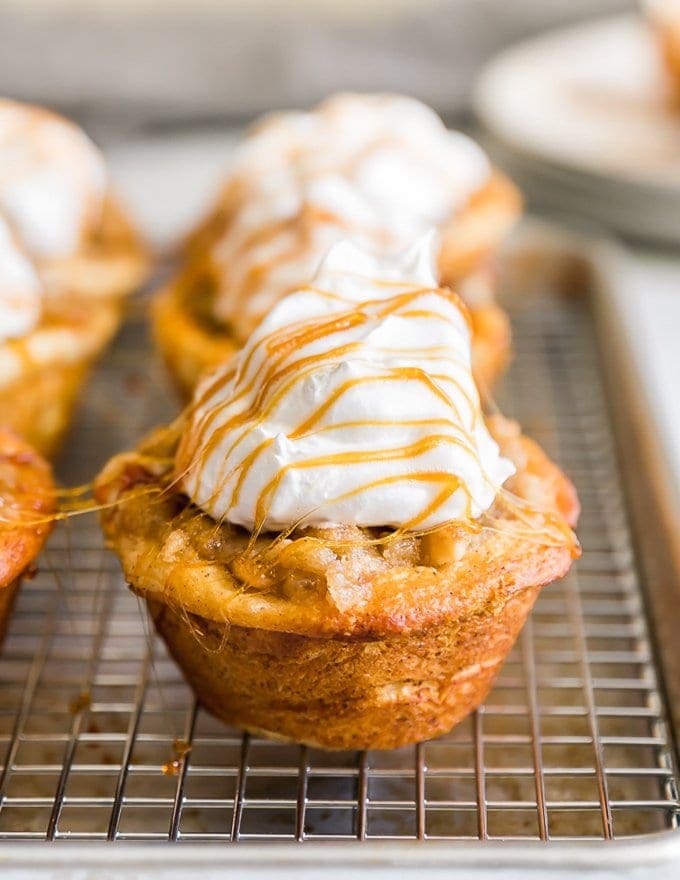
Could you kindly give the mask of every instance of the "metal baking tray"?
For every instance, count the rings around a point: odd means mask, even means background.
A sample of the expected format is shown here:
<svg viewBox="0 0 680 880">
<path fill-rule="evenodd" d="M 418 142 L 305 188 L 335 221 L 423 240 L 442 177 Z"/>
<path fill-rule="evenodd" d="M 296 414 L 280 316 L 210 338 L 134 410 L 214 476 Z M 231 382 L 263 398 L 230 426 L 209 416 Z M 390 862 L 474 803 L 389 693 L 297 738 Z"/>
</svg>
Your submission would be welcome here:
<svg viewBox="0 0 680 880">
<path fill-rule="evenodd" d="M 513 416 L 572 474 L 584 506 L 579 531 L 584 556 L 565 579 L 545 589 L 486 704 L 442 739 L 390 752 L 330 753 L 260 739 L 226 727 L 199 707 L 121 577 L 116 558 L 105 550 L 94 515 L 71 518 L 53 536 L 36 577 L 23 585 L 0 661 L 0 867 L 4 877 L 157 877 L 216 876 L 297 877 L 314 874 L 401 877 L 568 877 L 577 869 L 591 876 L 670 877 L 680 873 L 677 725 L 680 698 L 676 651 L 680 582 L 672 535 L 664 532 L 670 508 L 655 487 L 663 487 L 663 464 L 646 436 L 644 402 L 634 397 L 635 375 L 624 372 L 625 348 L 606 289 L 587 260 L 518 251 L 508 264 L 507 303 L 514 325 L 515 359 L 496 396 L 503 411 Z M 87 389 L 66 453 L 59 464 L 60 475 L 68 484 L 86 483 L 110 455 L 133 443 L 146 428 L 171 417 L 177 408 L 147 337 L 142 299 Z M 192 750 L 173 765 L 175 738 L 189 742 Z"/>
</svg>

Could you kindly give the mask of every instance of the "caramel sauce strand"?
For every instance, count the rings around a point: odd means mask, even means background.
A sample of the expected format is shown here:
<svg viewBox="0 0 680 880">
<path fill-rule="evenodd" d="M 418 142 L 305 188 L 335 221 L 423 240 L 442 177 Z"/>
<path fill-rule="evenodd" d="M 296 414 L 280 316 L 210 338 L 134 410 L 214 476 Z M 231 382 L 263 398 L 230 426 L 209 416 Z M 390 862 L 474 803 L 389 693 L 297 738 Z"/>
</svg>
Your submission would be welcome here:
<svg viewBox="0 0 680 880">
<path fill-rule="evenodd" d="M 457 329 L 461 326 L 448 314 L 418 302 L 427 293 L 439 296 L 460 309 L 469 327 L 469 315 L 455 292 L 392 281 L 382 282 L 366 279 L 369 287 L 394 289 L 394 295 L 369 299 L 360 303 L 310 285 L 306 290 L 347 304 L 347 310 L 286 324 L 255 340 L 230 370 L 217 372 L 201 389 L 188 415 L 193 430 L 184 432 L 178 458 L 185 466 L 184 475 L 190 472 L 202 483 L 208 461 L 213 471 L 214 490 L 210 502 L 222 493 L 229 481 L 234 479 L 223 518 L 237 505 L 247 480 L 263 453 L 275 442 L 271 437 L 260 442 L 239 459 L 237 449 L 259 427 L 274 415 L 289 393 L 320 370 L 361 359 L 364 350 L 371 355 L 364 338 L 356 338 L 359 328 L 376 326 L 392 315 L 407 319 L 443 322 Z M 409 347 L 379 350 L 385 354 L 402 354 L 419 365 L 392 367 L 388 364 L 373 365 L 373 373 L 343 380 L 285 436 L 291 442 L 318 432 L 338 431 L 343 425 L 362 427 L 423 425 L 436 431 L 415 442 L 395 448 L 341 452 L 290 463 L 280 468 L 258 494 L 254 518 L 256 534 L 260 534 L 279 488 L 290 471 L 320 467 L 350 467 L 374 461 L 401 461 L 420 456 L 443 444 L 455 445 L 479 461 L 474 434 L 481 415 L 477 391 L 465 383 L 466 357 L 454 356 L 448 346 L 432 345 L 425 348 Z M 364 420 L 323 423 L 335 405 L 349 392 L 363 385 L 388 382 L 418 383 L 451 414 L 451 419 Z M 409 530 L 428 520 L 459 489 L 466 491 L 468 515 L 473 510 L 470 491 L 455 474 L 418 474 L 409 476 L 398 474 L 354 488 L 345 498 L 376 486 L 412 479 L 444 484 L 420 513 L 401 528 Z M 456 365 L 464 374 L 426 369 L 427 363 L 440 361 Z M 350 334 L 351 341 L 333 345 L 330 341 L 334 337 Z M 437 432 L 437 427 L 452 428 L 451 434 Z M 318 351 L 323 340 L 330 340 L 327 349 Z M 447 392 L 447 385 L 455 387 L 455 396 Z M 221 422 L 225 409 L 230 414 Z"/>
<path fill-rule="evenodd" d="M 349 380 L 338 387 L 316 411 L 290 434 L 290 439 L 296 439 L 312 430 L 337 401 L 348 391 L 364 384 L 389 381 L 405 381 L 412 380 L 423 384 L 432 394 L 454 410 L 455 414 L 460 418 L 460 414 L 449 397 L 437 383 L 437 379 L 441 380 L 448 377 L 429 376 L 423 369 L 402 367 L 391 374 L 365 377 Z M 368 421 L 367 425 L 373 423 Z"/>
<path fill-rule="evenodd" d="M 329 336 L 374 320 L 380 320 L 429 290 L 418 287 L 386 301 L 376 300 L 370 302 L 379 307 L 377 316 L 365 313 L 366 304 L 351 312 L 343 313 L 323 322 L 307 321 L 276 331 L 258 342 L 247 354 L 241 367 L 236 375 L 234 393 L 220 405 L 209 406 L 209 401 L 220 393 L 234 375 L 234 370 L 216 378 L 199 398 L 192 409 L 204 412 L 198 423 L 193 446 L 194 450 L 207 446 L 215 448 L 224 436 L 240 424 L 246 424 L 246 429 L 237 439 L 227 453 L 228 458 L 249 431 L 248 423 L 258 416 L 255 423 L 260 425 L 296 383 L 302 381 L 312 370 L 303 372 L 304 365 L 309 364 L 316 369 L 325 360 L 340 359 L 361 347 L 361 342 L 344 345 L 322 354 L 309 356 L 281 366 L 288 354 Z M 259 377 L 256 373 L 239 388 L 238 378 L 247 376 L 252 359 L 263 344 L 267 349 L 270 364 L 251 406 L 234 416 L 218 429 L 213 431 L 209 442 L 205 438 L 224 408 L 233 404 L 252 390 Z M 276 394 L 271 394 L 271 387 L 293 373 L 293 382 L 279 388 Z M 437 312 L 425 311 L 422 316 L 443 320 L 449 320 Z M 475 413 L 477 402 L 465 394 L 470 410 Z M 451 399 L 445 396 L 445 404 L 453 406 Z M 444 394 L 438 387 L 435 393 Z M 430 390 L 435 390 L 432 382 Z M 264 401 L 270 398 L 265 406 Z"/>
<path fill-rule="evenodd" d="M 443 444 L 464 445 L 448 435 L 433 435 L 423 438 L 410 445 L 393 449 L 385 449 L 335 453 L 284 465 L 262 490 L 257 500 L 255 522 L 261 527 L 271 507 L 276 492 L 287 474 L 291 471 L 319 467 L 341 465 L 348 466 L 377 461 L 396 461 L 416 458 Z M 408 475 L 395 475 L 383 479 L 381 485 L 408 480 Z M 368 484 L 362 484 L 353 494 L 364 491 Z M 452 475 L 439 474 L 441 476 L 452 477 Z M 337 499 L 328 502 L 332 505 Z"/>
<path fill-rule="evenodd" d="M 454 409 L 456 415 L 460 417 L 451 400 L 436 382 L 436 378 L 443 379 L 448 377 L 431 377 L 418 368 L 400 368 L 391 374 L 362 377 L 345 382 L 319 407 L 315 413 L 288 435 L 291 441 L 310 433 L 327 411 L 347 392 L 361 385 L 378 382 L 411 380 L 420 382 L 446 405 Z M 227 473 L 222 472 L 217 476 L 214 496 L 218 495 L 228 480 L 235 472 L 240 472 L 231 496 L 229 509 L 233 509 L 239 499 L 242 488 L 252 468 L 261 454 L 272 446 L 273 440 L 269 439 L 261 443 Z M 464 431 L 461 421 L 457 424 L 451 420 L 448 424 L 458 428 L 463 437 L 454 441 L 472 455 L 476 455 L 471 436 Z M 207 446 L 206 458 L 213 452 L 227 432 L 226 428 L 215 432 Z M 239 444 L 249 434 L 253 427 L 249 426 L 232 444 L 224 457 L 225 464 Z M 263 422 L 269 413 L 268 409 L 258 420 L 256 424 Z M 377 424 L 372 420 L 366 420 L 362 424 L 368 427 Z M 421 424 L 432 425 L 432 420 L 423 420 Z M 394 426 L 403 426 L 404 422 L 394 422 Z M 374 457 L 379 453 L 370 453 Z M 354 463 L 347 460 L 346 464 Z M 448 438 L 453 442 L 455 438 Z"/>
</svg>

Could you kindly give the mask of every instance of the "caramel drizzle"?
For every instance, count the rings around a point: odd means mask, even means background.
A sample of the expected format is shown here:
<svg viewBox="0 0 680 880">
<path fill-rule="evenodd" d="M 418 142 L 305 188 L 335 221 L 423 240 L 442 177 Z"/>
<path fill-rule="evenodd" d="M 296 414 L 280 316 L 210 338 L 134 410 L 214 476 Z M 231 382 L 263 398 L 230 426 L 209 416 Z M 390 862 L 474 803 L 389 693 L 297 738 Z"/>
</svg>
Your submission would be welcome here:
<svg viewBox="0 0 680 880">
<path fill-rule="evenodd" d="M 271 439 L 262 442 L 226 474 L 231 457 L 250 432 L 266 421 L 285 397 L 298 385 L 325 365 L 336 364 L 362 350 L 363 343 L 355 342 L 333 347 L 323 354 L 304 356 L 285 364 L 290 354 L 320 340 L 399 311 L 403 317 L 448 321 L 445 315 L 425 309 L 404 309 L 425 291 L 414 285 L 405 292 L 403 283 L 375 282 L 376 286 L 398 289 L 398 294 L 390 299 L 371 300 L 360 307 L 348 302 L 349 310 L 331 318 L 311 322 L 301 321 L 273 333 L 251 346 L 242 359 L 237 372 L 217 377 L 197 399 L 189 416 L 195 428 L 193 443 L 185 434 L 178 453 L 178 461 L 186 460 L 190 462 L 185 472 L 202 467 L 197 458 L 210 459 L 229 433 L 235 433 L 216 479 L 216 495 L 230 477 L 237 476 L 229 508 L 236 503 L 246 479 L 259 458 L 273 444 Z M 232 265 L 247 265 L 240 288 L 227 273 L 223 289 L 238 306 L 237 316 L 243 318 L 247 302 L 268 288 L 272 303 L 290 290 L 274 284 L 271 275 L 277 267 L 305 256 L 317 246 L 319 229 L 325 224 L 348 228 L 344 218 L 306 202 L 297 215 L 263 224 L 251 232 L 238 227 L 238 212 L 233 212 L 212 252 Z M 417 381 L 449 408 L 462 427 L 463 416 L 453 399 L 441 385 L 452 382 L 463 397 L 472 416 L 473 431 L 481 417 L 478 399 L 448 374 L 429 374 L 419 367 L 385 368 L 376 375 L 348 381 L 333 391 L 329 398 L 290 433 L 290 439 L 298 439 L 320 428 L 319 422 L 341 398 L 359 384 L 380 381 Z M 388 136 L 374 138 L 334 171 L 349 180 L 365 158 L 391 141 Z M 224 410 L 233 406 L 256 390 L 251 403 L 220 426 L 215 427 Z M 282 238 L 281 247 L 268 259 L 256 263 L 251 257 L 255 250 L 273 242 Z M 419 353 L 422 362 L 437 360 L 456 363 L 451 356 L 437 356 L 434 352 L 407 350 L 413 359 Z M 383 245 L 390 238 L 386 230 L 357 229 Z M 264 376 L 260 378 L 251 368 L 257 355 L 263 355 L 263 348 L 266 353 Z M 293 170 L 305 146 L 301 144 L 292 150 L 285 163 Z M 227 381 L 234 385 L 229 400 L 213 403 Z M 463 435 L 457 442 L 475 456 L 473 437 Z M 337 294 L 311 287 L 310 291 L 325 298 L 343 301 Z M 241 200 L 242 205 L 258 197 L 246 188 Z M 260 499 L 258 511 L 267 505 Z M 238 317 L 234 331 L 239 335 Z M 468 312 L 463 311 L 470 327 Z M 291 238 L 287 246 L 283 236 Z M 380 453 L 372 452 L 372 461 Z"/>
<path fill-rule="evenodd" d="M 68 120 L 44 108 L 27 105 L 6 99 L 0 99 L 0 112 L 5 108 L 14 111 L 16 117 L 9 132 L 5 137 L 15 152 L 20 154 L 20 161 L 5 162 L 0 170 L 0 188 L 4 188 L 9 183 L 15 182 L 34 171 L 39 166 L 50 162 L 54 158 L 55 146 L 54 138 L 51 134 L 50 127 L 55 125 L 75 136 L 82 134 L 76 126 Z M 7 213 L 3 211 L 3 217 L 19 242 L 21 238 Z M 83 217 L 96 213 L 92 204 L 84 206 Z M 64 153 L 64 146 L 62 142 L 60 153 Z M 92 215 L 89 219 L 92 223 Z"/>
<path fill-rule="evenodd" d="M 350 227 L 346 221 L 338 215 L 320 211 L 306 204 L 296 216 L 266 224 L 230 253 L 228 261 L 226 248 L 222 247 L 223 254 L 215 255 L 218 264 L 222 264 L 222 281 L 219 294 L 227 304 L 226 312 L 237 336 L 244 343 L 249 333 L 276 302 L 299 286 L 309 281 L 308 277 L 295 278 L 291 283 L 274 282 L 273 274 L 284 265 L 305 264 L 317 257 L 319 262 L 327 249 L 327 244 L 317 239 L 320 226 L 332 226 L 338 229 L 338 241 L 342 237 L 341 233 L 354 236 L 361 234 L 374 241 L 376 246 L 387 245 L 386 236 L 369 229 Z M 269 257 L 248 265 L 254 251 L 265 244 L 279 238 L 284 239 L 287 234 L 291 237 L 290 244 Z M 247 267 L 238 281 L 234 272 L 229 269 L 230 264 Z"/>
<path fill-rule="evenodd" d="M 396 247 L 400 244 L 386 228 L 352 224 L 341 215 L 305 200 L 296 215 L 266 222 L 254 230 L 241 232 L 238 222 L 241 210 L 230 211 L 230 221 L 212 244 L 212 256 L 222 268 L 223 282 L 220 287 L 220 295 L 228 306 L 225 310 L 233 330 L 242 343 L 270 308 L 282 297 L 310 279 L 306 277 L 295 278 L 292 284 L 276 284 L 272 277 L 277 268 L 322 257 L 328 246 L 318 241 L 317 234 L 321 226 L 334 227 L 339 231 L 363 236 L 377 248 Z M 377 152 L 394 144 L 394 138 L 388 135 L 377 136 L 339 164 L 319 166 L 306 177 L 310 180 L 331 172 L 349 182 L 355 177 L 362 162 Z M 288 235 L 293 240 L 267 259 L 256 259 L 257 250 L 279 238 L 283 239 Z M 293 172 L 299 160 L 309 149 L 305 143 L 291 149 L 284 164 Z M 240 206 L 257 201 L 261 197 L 250 181 L 250 186 L 240 187 Z M 400 145 L 414 164 L 430 167 L 418 150 L 414 151 L 406 140 Z M 247 267 L 238 274 L 230 270 L 230 266 Z M 323 116 L 323 105 L 317 112 L 317 116 Z M 300 175 L 302 184 L 305 176 Z"/>
<path fill-rule="evenodd" d="M 197 425 L 195 449 L 205 447 L 204 455 L 209 455 L 222 441 L 224 436 L 242 424 L 257 426 L 263 423 L 286 395 L 296 386 L 326 363 L 339 363 L 353 352 L 363 348 L 362 342 L 347 343 L 317 355 L 309 355 L 281 367 L 288 354 L 336 333 L 385 317 L 399 310 L 400 305 L 411 302 L 427 291 L 417 288 L 388 300 L 371 300 L 365 304 L 365 308 L 376 307 L 377 315 L 371 315 L 361 309 L 337 315 L 320 323 L 316 321 L 304 321 L 278 330 L 260 340 L 244 353 L 243 363 L 234 382 L 233 394 L 221 404 L 210 406 L 210 400 L 219 395 L 234 373 L 230 370 L 226 376 L 218 375 L 192 407 L 193 412 L 204 412 Z M 254 357 L 263 346 L 267 349 L 268 366 L 260 382 L 259 390 L 250 407 L 232 417 L 206 441 L 206 436 L 224 409 L 236 403 L 251 392 L 260 378 L 259 374 L 252 375 L 249 381 L 242 382 L 248 374 Z M 391 376 L 386 370 L 382 378 L 412 378 L 422 382 L 461 417 L 453 401 L 432 379 L 451 381 L 449 376 L 431 376 L 415 368 L 405 368 L 413 372 L 407 377 L 404 373 Z M 456 383 L 475 419 L 480 416 L 478 401 L 469 395 L 461 385 Z M 225 460 L 229 458 L 248 432 L 247 428 L 231 445 L 225 455 Z M 420 316 L 449 321 L 438 312 L 427 311 Z M 413 349 L 412 357 L 418 353 Z M 271 390 L 278 385 L 278 391 Z"/>
<path fill-rule="evenodd" d="M 356 465 L 374 462 L 377 458 L 382 461 L 410 460 L 420 456 L 444 443 L 458 444 L 456 440 L 446 435 L 435 435 L 421 439 L 406 447 L 375 450 L 336 453 L 285 465 L 261 491 L 256 504 L 255 533 L 261 530 L 272 504 L 274 496 L 287 474 L 291 471 L 318 467 L 342 465 Z M 444 492 L 415 517 L 403 524 L 402 529 L 408 531 L 422 522 L 459 488 L 465 488 L 457 476 L 440 472 L 422 473 L 417 472 L 413 475 L 409 474 L 392 475 L 368 482 L 333 499 L 332 504 L 368 491 L 376 486 L 389 485 L 412 479 L 430 482 L 444 482 L 446 487 Z M 465 489 L 468 499 L 468 515 L 472 498 Z M 232 496 L 232 505 L 237 500 Z M 437 501 L 444 495 L 443 500 Z"/>
<path fill-rule="evenodd" d="M 398 288 L 400 293 L 388 299 L 371 299 L 360 306 L 347 302 L 353 309 L 324 319 L 302 320 L 282 328 L 261 339 L 244 351 L 232 397 L 225 405 L 230 405 L 250 393 L 260 376 L 254 376 L 244 386 L 241 380 L 248 375 L 253 361 L 262 348 L 266 348 L 270 368 L 262 381 L 261 391 L 251 410 L 246 412 L 245 418 L 250 418 L 270 389 L 271 385 L 287 373 L 293 373 L 300 368 L 300 361 L 293 361 L 282 373 L 279 366 L 289 353 L 328 336 L 377 319 L 382 319 L 401 310 L 405 304 L 412 302 L 425 293 L 432 292 L 414 285 L 410 290 L 403 291 L 404 284 L 386 281 L 386 286 Z M 230 370 L 226 375 L 218 374 L 213 383 L 209 384 L 191 407 L 193 412 L 206 408 L 210 399 L 221 391 L 226 381 L 230 381 L 234 373 Z M 320 356 L 329 359 L 341 357 L 362 344 L 356 343 L 330 350 L 326 355 L 312 357 L 307 361 L 317 365 Z M 469 314 L 459 297 L 450 290 L 441 289 L 435 292 L 444 299 L 451 300 L 461 309 L 470 330 L 471 326 Z M 456 325 L 441 313 L 429 310 L 419 310 L 419 318 L 432 318 Z M 309 292 L 317 292 L 317 288 L 305 287 Z M 440 349 L 430 346 L 430 353 Z M 475 403 L 468 398 L 473 409 Z M 219 415 L 219 411 L 213 411 L 214 416 Z"/>
<path fill-rule="evenodd" d="M 274 438 L 264 439 L 234 464 L 231 457 L 252 432 L 274 414 L 283 400 L 310 376 L 327 366 L 337 365 L 365 351 L 364 341 L 343 342 L 315 354 L 305 353 L 308 347 L 334 335 L 375 323 L 393 314 L 410 318 L 434 320 L 456 327 L 454 319 L 432 308 L 418 307 L 418 300 L 428 293 L 458 305 L 458 297 L 445 290 L 428 290 L 412 284 L 405 292 L 403 283 L 386 282 L 400 291 L 388 299 L 373 299 L 335 315 L 298 321 L 254 340 L 231 369 L 214 375 L 189 410 L 188 424 L 177 455 L 177 464 L 188 464 L 175 475 L 175 484 L 192 472 L 201 484 L 207 460 L 213 459 L 220 446 L 229 438 L 228 448 L 220 457 L 220 467 L 215 479 L 215 491 L 203 504 L 215 499 L 230 480 L 234 480 L 223 519 L 238 502 L 244 486 L 261 456 L 274 444 Z M 402 462 L 414 460 L 443 445 L 455 445 L 475 460 L 486 481 L 473 436 L 482 414 L 475 390 L 450 373 L 428 372 L 424 367 L 377 364 L 371 374 L 343 381 L 286 435 L 292 441 L 319 432 L 337 431 L 345 427 L 430 427 L 434 432 L 402 447 L 332 453 L 285 464 L 259 492 L 255 507 L 254 537 L 261 532 L 280 486 L 290 471 L 328 467 L 349 467 L 375 462 Z M 320 424 L 343 395 L 364 384 L 393 381 L 419 383 L 427 393 L 451 410 L 451 418 L 393 420 L 362 420 Z M 466 495 L 466 517 L 471 519 L 473 498 L 466 484 L 455 474 L 417 470 L 407 474 L 399 473 L 370 481 L 326 502 L 329 506 L 381 486 L 410 480 L 440 485 L 434 499 L 399 529 L 411 531 L 418 528 L 459 490 Z M 466 371 L 466 360 L 442 344 L 421 348 L 373 349 L 382 353 L 407 354 L 410 360 L 444 362 Z M 220 415 L 252 396 L 249 403 L 219 425 Z M 445 390 L 451 384 L 464 402 L 468 413 L 463 413 L 453 396 Z M 440 428 L 451 428 L 451 433 L 442 432 Z M 259 354 L 262 363 L 257 370 Z"/>
<path fill-rule="evenodd" d="M 6 109 L 13 113 L 14 118 L 1 136 L 5 143 L 15 154 L 11 162 L 4 162 L 0 168 L 0 190 L 35 172 L 37 168 L 53 161 L 55 152 L 55 138 L 49 128 L 55 125 L 76 136 L 82 134 L 73 123 L 46 109 L 23 104 L 7 99 L 0 99 L 0 113 Z M 16 223 L 5 208 L 0 206 L 0 213 L 10 232 L 14 246 L 39 269 L 41 261 L 31 253 Z M 99 220 L 103 207 L 103 201 L 95 199 L 90 188 L 82 213 L 80 236 L 81 240 L 85 230 Z M 10 339 L 1 344 L 11 344 L 13 353 L 27 366 L 32 366 L 34 361 L 27 349 L 16 344 L 18 340 Z M 60 152 L 63 156 L 65 145 L 67 153 L 74 143 L 61 144 Z M 6 298 L 7 294 L 0 292 Z"/>
</svg>

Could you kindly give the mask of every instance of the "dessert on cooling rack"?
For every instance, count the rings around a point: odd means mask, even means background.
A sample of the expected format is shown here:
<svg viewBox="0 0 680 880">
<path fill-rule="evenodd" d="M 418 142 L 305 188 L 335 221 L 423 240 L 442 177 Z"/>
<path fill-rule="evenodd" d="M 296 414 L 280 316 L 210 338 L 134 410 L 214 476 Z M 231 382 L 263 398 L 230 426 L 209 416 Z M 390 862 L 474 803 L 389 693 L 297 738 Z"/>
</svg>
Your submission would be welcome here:
<svg viewBox="0 0 680 880">
<path fill-rule="evenodd" d="M 146 271 L 147 258 L 138 238 L 110 190 L 103 158 L 85 134 L 72 123 L 41 108 L 0 99 L 0 423 L 15 428 L 43 453 L 50 454 L 55 450 L 69 422 L 72 409 L 90 365 L 118 328 L 123 297 L 138 285 Z"/>
<path fill-rule="evenodd" d="M 680 103 L 680 0 L 644 0 L 643 4 L 656 34 L 663 60 L 668 76 L 675 102 Z"/>
<path fill-rule="evenodd" d="M 517 426 L 499 415 L 485 418 L 472 374 L 469 315 L 458 296 L 435 281 L 430 239 L 403 255 L 382 260 L 348 242 L 334 246 L 313 282 L 278 301 L 237 356 L 203 378 L 187 411 L 171 426 L 159 429 L 135 450 L 113 458 L 95 481 L 104 530 L 134 591 L 145 599 L 156 626 L 202 703 L 217 716 L 250 731 L 331 749 L 392 748 L 446 732 L 484 700 L 542 586 L 566 573 L 579 550 L 572 531 L 579 505 L 571 482 Z"/>
<path fill-rule="evenodd" d="M 39 455 L 13 432 L 0 427 L 0 641 L 4 635 L 13 602 L 19 586 L 21 576 L 33 563 L 51 529 L 50 517 L 55 507 L 55 493 L 49 466 Z"/>
<path fill-rule="evenodd" d="M 439 273 L 441 282 L 455 287 L 470 306 L 475 373 L 481 384 L 489 385 L 507 362 L 510 339 L 508 319 L 494 300 L 493 254 L 521 212 L 521 199 L 514 185 L 491 166 L 481 147 L 465 135 L 447 130 L 435 112 L 417 101 L 401 96 L 348 94 L 331 97 L 312 112 L 276 114 L 265 119 L 238 148 L 228 180 L 212 210 L 188 243 L 185 266 L 155 300 L 154 331 L 161 351 L 182 394 L 189 395 L 203 370 L 229 357 L 244 344 L 255 327 L 283 295 L 310 281 L 331 245 L 345 237 L 383 253 L 398 252 L 434 225 L 440 229 Z"/>
</svg>

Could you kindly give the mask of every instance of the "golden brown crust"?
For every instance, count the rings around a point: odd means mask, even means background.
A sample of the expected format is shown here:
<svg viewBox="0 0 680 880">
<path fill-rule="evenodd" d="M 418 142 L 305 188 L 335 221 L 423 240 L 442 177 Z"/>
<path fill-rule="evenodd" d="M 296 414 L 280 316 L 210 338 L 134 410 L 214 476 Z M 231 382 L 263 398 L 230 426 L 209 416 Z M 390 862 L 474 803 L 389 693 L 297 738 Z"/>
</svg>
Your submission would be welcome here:
<svg viewBox="0 0 680 880">
<path fill-rule="evenodd" d="M 199 377 L 207 370 L 231 357 L 240 346 L 238 335 L 211 319 L 211 307 L 214 290 L 219 283 L 219 268 L 212 265 L 211 248 L 226 232 L 244 197 L 236 180 L 227 185 L 209 214 L 190 237 L 185 248 L 185 267 L 170 285 L 157 293 L 153 307 L 152 320 L 156 344 L 182 399 L 189 399 Z M 442 229 L 442 245 L 439 262 L 442 284 L 464 291 L 463 282 L 485 266 L 521 215 L 523 198 L 514 184 L 495 169 L 488 182 Z M 507 315 L 498 304 L 491 300 L 483 304 L 469 303 L 473 327 L 473 361 L 476 380 L 481 387 L 490 389 L 509 362 L 511 331 Z"/>
<path fill-rule="evenodd" d="M 486 602 L 485 578 L 495 585 L 500 576 L 508 586 L 547 583 L 571 557 L 574 541 L 567 523 L 577 517 L 577 504 L 571 483 L 534 443 L 520 434 L 516 424 L 497 416 L 488 422 L 504 453 L 516 459 L 521 470 L 505 485 L 520 500 L 507 503 L 502 497 L 487 518 L 488 529 L 455 522 L 425 536 L 405 536 L 402 542 L 385 541 L 385 549 L 374 546 L 375 530 L 346 527 L 339 532 L 309 529 L 292 535 L 293 540 L 273 543 L 273 535 L 262 536 L 249 549 L 247 532 L 227 524 L 219 525 L 188 503 L 185 496 L 171 488 L 172 465 L 181 423 L 159 431 L 136 451 L 115 457 L 97 479 L 98 500 L 106 504 L 117 503 L 103 512 L 104 530 L 123 559 L 128 577 L 137 590 L 207 618 L 244 626 L 257 626 L 312 635 L 359 634 L 376 636 L 426 625 L 477 601 Z M 433 553 L 433 542 L 445 547 Z"/>
<path fill-rule="evenodd" d="M 534 507 L 544 510 L 556 509 L 572 529 L 576 527 L 580 514 L 580 503 L 574 485 L 534 440 L 522 434 L 518 423 L 498 414 L 486 417 L 488 428 L 501 448 L 503 454 L 515 464 L 516 472 L 504 486 L 520 498 L 528 500 Z"/>
<path fill-rule="evenodd" d="M 475 381 L 481 391 L 490 391 L 505 370 L 511 358 L 512 346 L 512 336 L 509 316 L 505 310 L 495 302 L 468 306 L 472 329 L 472 368 Z"/>
<path fill-rule="evenodd" d="M 119 324 L 120 308 L 116 303 L 98 302 L 73 306 L 65 313 L 48 316 L 37 329 L 22 339 L 11 340 L 0 346 L 0 424 L 11 428 L 22 436 L 41 453 L 51 457 L 56 453 L 69 426 L 74 407 L 93 362 L 113 336 Z"/>
<path fill-rule="evenodd" d="M 218 364 L 230 359 L 239 349 L 239 343 L 230 332 L 205 319 L 191 304 L 191 296 L 182 278 L 156 294 L 152 307 L 152 328 L 155 342 L 181 399 L 188 402 L 201 375 Z M 469 305 L 473 333 L 472 346 L 474 376 L 480 388 L 490 389 L 506 367 L 511 354 L 511 329 L 507 313 L 495 302 Z"/>
<path fill-rule="evenodd" d="M 467 617 L 446 619 L 426 629 L 375 639 L 321 638 L 217 624 L 154 601 L 147 603 L 157 628 L 205 708 L 224 720 L 253 732 L 328 749 L 388 749 L 428 739 L 449 730 L 484 701 L 539 592 L 539 586 L 521 590 L 491 610 Z"/>
<path fill-rule="evenodd" d="M 151 321 L 154 340 L 181 399 L 185 401 L 189 400 L 200 377 L 207 370 L 231 358 L 238 349 L 238 344 L 229 332 L 221 328 L 207 324 L 190 308 L 181 286 L 172 285 L 157 293 L 153 301 Z"/>
<path fill-rule="evenodd" d="M 235 214 L 239 211 L 249 194 L 249 190 L 239 179 L 228 179 L 221 187 L 214 201 L 196 227 L 190 231 L 185 240 L 180 243 L 180 254 L 186 263 L 192 263 L 196 260 L 202 260 L 204 256 L 225 233 Z"/>
<path fill-rule="evenodd" d="M 150 257 L 137 231 L 115 197 L 109 194 L 104 202 L 101 221 L 77 253 L 65 259 L 48 261 L 40 266 L 41 275 L 51 296 L 65 295 L 72 298 L 116 300 L 129 294 L 141 285 L 148 274 L 150 266 Z"/>
<path fill-rule="evenodd" d="M 467 205 L 452 218 L 441 230 L 442 240 L 439 262 L 440 278 L 443 284 L 456 288 L 460 281 L 474 272 L 494 254 L 521 216 L 523 205 L 521 193 L 510 179 L 496 170 L 485 186 L 472 196 Z"/>
<path fill-rule="evenodd" d="M 521 436 L 515 424 L 496 416 L 488 424 L 505 453 L 517 460 L 518 472 L 507 487 L 518 499 L 500 501 L 481 529 L 455 523 L 424 535 L 408 535 L 382 540 L 376 530 L 348 528 L 295 532 L 287 542 L 261 537 L 249 551 L 247 533 L 228 525 L 218 526 L 170 487 L 172 460 L 181 424 L 152 435 L 137 451 L 114 458 L 97 480 L 97 498 L 108 505 L 101 515 L 106 536 L 121 559 L 128 583 L 146 599 L 157 627 L 204 705 L 218 716 L 248 729 L 328 748 L 389 748 L 430 737 L 449 729 L 484 699 L 541 586 L 566 573 L 578 550 L 566 521 L 575 522 L 579 507 L 571 484 L 533 442 Z"/>
<path fill-rule="evenodd" d="M 91 365 L 113 337 L 120 323 L 122 312 L 122 299 L 139 285 L 148 271 L 149 259 L 139 237 L 115 199 L 110 196 L 105 201 L 101 222 L 77 254 L 66 259 L 40 264 L 39 269 L 46 288 L 44 314 L 39 326 L 25 337 L 0 343 L 0 423 L 12 428 L 25 438 L 42 454 L 53 456 L 59 448 L 70 422 L 74 407 Z"/>
<path fill-rule="evenodd" d="M 55 493 L 49 466 L 27 443 L 10 430 L 0 426 L 0 596 L 12 587 L 24 570 L 30 566 L 40 550 L 51 528 L 50 514 L 55 510 Z M 5 607 L 9 602 L 7 593 L 3 599 Z"/>
<path fill-rule="evenodd" d="M 89 362 L 77 365 L 46 365 L 29 371 L 10 386 L 0 389 L 0 419 L 23 436 L 43 455 L 53 458 L 59 450 L 69 426 L 79 393 L 86 379 L 89 369 Z"/>
</svg>

